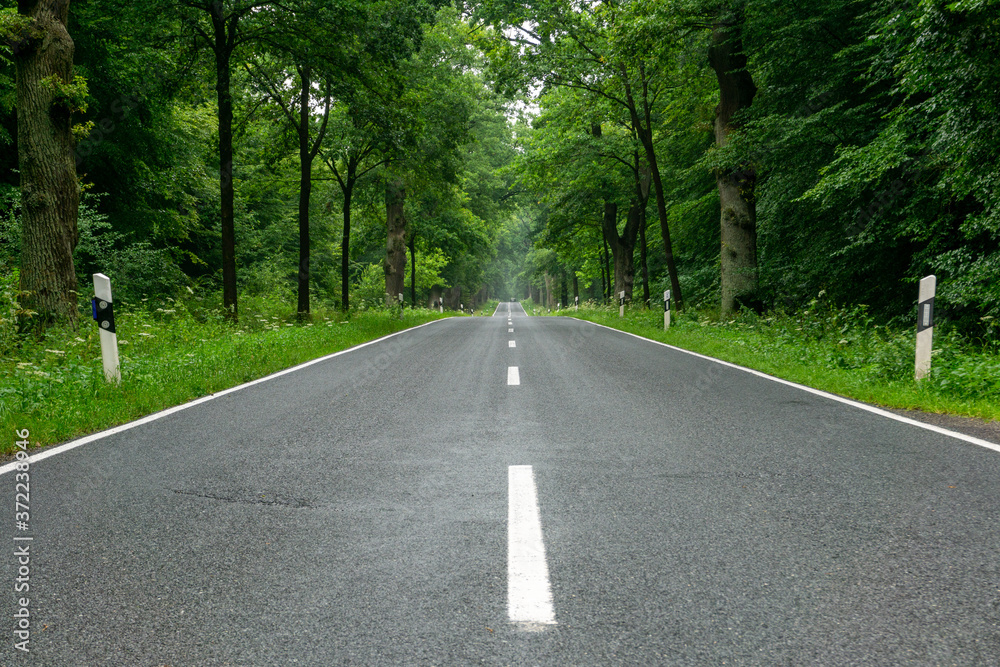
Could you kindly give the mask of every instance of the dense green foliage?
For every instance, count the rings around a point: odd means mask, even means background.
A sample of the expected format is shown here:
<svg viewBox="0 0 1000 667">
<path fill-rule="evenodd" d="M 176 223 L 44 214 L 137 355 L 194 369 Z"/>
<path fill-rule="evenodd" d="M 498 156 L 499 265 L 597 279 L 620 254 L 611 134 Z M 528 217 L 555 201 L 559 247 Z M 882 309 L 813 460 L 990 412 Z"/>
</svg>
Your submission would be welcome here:
<svg viewBox="0 0 1000 667">
<path fill-rule="evenodd" d="M 411 290 L 407 269 L 406 301 L 426 305 L 432 294 L 452 288 L 455 307 L 506 289 L 506 274 L 495 261 L 513 201 L 506 197 L 509 178 L 497 170 L 511 159 L 513 144 L 505 113 L 507 104 L 482 81 L 482 53 L 469 46 L 468 27 L 454 8 L 429 0 L 383 0 L 379 2 L 258 3 L 264 9 L 244 14 L 231 61 L 237 278 L 241 300 L 265 297 L 283 303 L 295 300 L 299 269 L 299 227 L 300 165 L 297 128 L 302 67 L 312 68 L 307 131 L 319 150 L 311 170 L 309 291 L 319 308 L 342 301 L 341 260 L 344 208 L 353 208 L 350 252 L 347 257 L 348 289 L 364 294 L 381 275 L 386 233 L 383 195 L 386 179 L 402 173 L 407 185 L 407 216 L 414 242 L 417 285 Z M 76 43 L 76 71 L 86 83 L 86 109 L 73 116 L 82 134 L 76 148 L 77 171 L 84 196 L 80 214 L 81 237 L 73 258 L 81 287 L 81 307 L 89 311 L 90 274 L 100 271 L 110 276 L 117 299 L 136 305 L 143 299 L 214 293 L 223 286 L 215 65 L 209 15 L 197 2 L 126 3 L 107 0 L 94 3 L 72 3 L 69 30 Z M 20 230 L 14 78 L 9 46 L 0 45 L 0 269 L 6 274 L 18 267 Z M 338 183 L 352 159 L 355 185 L 349 206 Z M 3 0 L 4 16 L 15 17 L 13 0 Z M 373 296 L 351 304 L 367 308 L 379 300 Z M 246 3 L 225 2 L 235 16 Z M 7 316 L 1 327 L 14 327 Z"/>
<path fill-rule="evenodd" d="M 523 274 L 544 292 L 545 275 L 577 274 L 582 298 L 600 298 L 605 259 L 598 229 L 602 200 L 616 197 L 622 209 L 630 196 L 622 162 L 636 154 L 638 126 L 619 102 L 625 83 L 650 85 L 656 149 L 683 291 L 689 304 L 716 305 L 719 298 L 719 204 L 713 174 L 734 165 L 753 175 L 761 297 L 765 308 L 803 309 L 822 290 L 838 305 L 864 305 L 879 322 L 912 323 L 918 279 L 933 272 L 938 277 L 937 315 L 953 322 L 970 338 L 995 341 L 993 319 L 1000 315 L 1000 115 L 996 95 L 1000 73 L 991 49 L 1000 26 L 997 2 L 928 0 L 912 3 L 823 0 L 813 3 L 719 0 L 578 3 L 567 0 L 483 0 L 475 14 L 484 22 L 504 27 L 514 43 L 495 42 L 492 75 L 510 88 L 539 86 L 539 115 L 524 136 L 519 183 L 541 203 L 531 212 L 529 243 L 556 253 L 546 264 L 528 260 Z M 720 92 L 707 58 L 712 28 L 725 21 L 741 21 L 743 50 L 757 91 L 724 148 L 717 147 L 712 125 Z M 652 301 L 668 284 L 652 201 L 648 204 L 648 246 Z M 598 152 L 590 130 L 597 122 L 616 130 L 622 144 Z"/>
</svg>

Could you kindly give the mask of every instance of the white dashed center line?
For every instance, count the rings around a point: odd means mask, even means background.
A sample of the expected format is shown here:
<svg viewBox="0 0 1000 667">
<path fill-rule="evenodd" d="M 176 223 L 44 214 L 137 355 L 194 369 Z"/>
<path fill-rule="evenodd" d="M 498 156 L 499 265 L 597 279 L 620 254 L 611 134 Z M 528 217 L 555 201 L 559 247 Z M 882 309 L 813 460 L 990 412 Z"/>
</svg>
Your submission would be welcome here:
<svg viewBox="0 0 1000 667">
<path fill-rule="evenodd" d="M 513 366 L 508 368 L 508 376 L 507 381 L 508 385 L 520 385 L 519 372 L 518 367 Z"/>
<path fill-rule="evenodd" d="M 510 341 L 509 342 L 509 348 L 516 348 L 515 341 L 512 340 Z"/>
<path fill-rule="evenodd" d="M 556 624 L 545 553 L 536 488 L 531 465 L 509 465 L 508 558 L 508 615 L 511 622 L 525 625 L 527 629 L 539 629 L 544 625 Z"/>
<path fill-rule="evenodd" d="M 508 331 L 509 333 L 513 333 L 513 328 L 509 328 Z"/>
</svg>

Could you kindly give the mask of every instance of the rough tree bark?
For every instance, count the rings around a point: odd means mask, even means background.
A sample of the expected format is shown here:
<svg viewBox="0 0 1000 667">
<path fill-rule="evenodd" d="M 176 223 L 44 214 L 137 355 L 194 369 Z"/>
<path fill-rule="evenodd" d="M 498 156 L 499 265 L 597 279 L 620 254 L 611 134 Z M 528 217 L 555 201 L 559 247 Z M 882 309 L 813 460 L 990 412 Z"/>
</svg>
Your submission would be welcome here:
<svg viewBox="0 0 1000 667">
<path fill-rule="evenodd" d="M 648 307 L 650 303 L 649 278 L 647 259 L 646 227 L 647 223 L 646 209 L 650 192 L 651 175 L 648 167 L 644 168 L 640 166 L 638 151 L 634 156 L 636 168 L 637 193 L 640 205 L 639 216 L 640 267 L 642 272 L 643 304 Z"/>
<path fill-rule="evenodd" d="M 607 290 L 604 296 L 605 300 L 605 303 L 608 303 L 612 295 L 612 282 L 610 260 L 610 255 L 606 236 L 602 232 L 603 250 L 604 253 L 603 258 L 604 270 L 606 278 L 606 288 Z"/>
<path fill-rule="evenodd" d="M 411 233 L 408 240 L 408 244 L 410 255 L 411 281 L 411 303 L 414 308 L 417 306 L 416 295 L 416 267 L 415 244 L 415 234 Z"/>
<path fill-rule="evenodd" d="M 601 254 L 603 246 L 598 249 L 599 256 L 601 288 L 601 300 L 603 301 L 607 292 L 605 270 L 605 263 Z M 602 234 L 602 240 L 603 238 L 603 232 Z"/>
<path fill-rule="evenodd" d="M 349 270 L 350 248 L 351 220 L 351 201 L 353 193 L 353 188 L 344 188 L 343 193 L 344 197 L 343 210 L 342 248 L 341 267 L 341 308 L 344 313 L 349 312 Z"/>
<path fill-rule="evenodd" d="M 618 233 L 617 224 L 617 204 L 610 202 L 605 203 L 604 214 L 602 222 L 602 229 L 606 244 L 610 247 L 614 264 L 614 288 L 611 295 L 615 303 L 620 292 L 624 291 L 626 301 L 631 301 L 633 297 L 634 283 L 634 253 L 640 219 L 640 205 L 638 201 L 633 201 L 628 213 L 626 224 L 623 235 Z"/>
<path fill-rule="evenodd" d="M 405 185 L 402 179 L 397 177 L 387 181 L 385 192 L 387 230 L 386 255 L 383 266 L 385 275 L 385 294 L 387 307 L 398 302 L 398 295 L 404 291 L 404 285 L 406 261 L 406 247 L 405 243 L 406 221 L 404 213 L 405 195 Z"/>
<path fill-rule="evenodd" d="M 716 174 L 721 206 L 721 313 L 725 315 L 733 312 L 741 305 L 759 309 L 756 239 L 756 219 L 755 196 L 756 172 L 750 164 L 740 164 L 717 170 Z M 751 105 L 756 92 L 756 87 L 747 68 L 747 59 L 742 46 L 743 13 L 738 10 L 718 17 L 713 27 L 709 57 L 710 64 L 717 76 L 720 93 L 714 126 L 717 145 L 721 148 L 728 144 L 730 134 L 738 128 L 733 116 Z"/>
<path fill-rule="evenodd" d="M 299 234 L 299 247 L 297 312 L 300 318 L 307 316 L 310 310 L 309 288 L 310 278 L 310 223 L 309 214 L 312 185 L 312 162 L 315 155 L 311 150 L 309 138 L 309 99 L 311 88 L 309 67 L 300 70 L 301 81 L 300 98 L 300 116 L 298 129 L 300 170 L 300 184 L 298 210 Z"/>
<path fill-rule="evenodd" d="M 37 313 L 40 326 L 60 318 L 74 324 L 78 317 L 76 277 L 72 254 L 78 239 L 77 222 L 79 195 L 71 129 L 72 104 L 58 92 L 58 86 L 73 84 L 74 43 L 67 30 L 69 0 L 18 0 L 18 13 L 29 20 L 21 34 L 7 36 L 13 48 L 16 77 L 17 134 L 23 217 L 23 229 L 19 288 L 26 293 L 21 305 Z"/>
<path fill-rule="evenodd" d="M 650 306 L 649 274 L 647 260 L 647 246 L 645 230 L 647 222 L 645 209 L 641 209 L 641 218 L 639 226 L 640 248 L 640 262 L 642 275 L 643 295 L 643 301 L 646 306 Z"/>
<path fill-rule="evenodd" d="M 213 0 L 209 7 L 213 29 L 212 47 L 214 51 L 217 79 L 216 84 L 218 111 L 220 200 L 223 283 L 223 303 L 227 318 L 234 322 L 238 320 L 235 250 L 232 123 L 233 119 L 233 108 L 231 90 L 231 58 L 235 50 L 239 16 L 235 14 L 227 17 L 223 3 L 219 0 Z"/>
</svg>

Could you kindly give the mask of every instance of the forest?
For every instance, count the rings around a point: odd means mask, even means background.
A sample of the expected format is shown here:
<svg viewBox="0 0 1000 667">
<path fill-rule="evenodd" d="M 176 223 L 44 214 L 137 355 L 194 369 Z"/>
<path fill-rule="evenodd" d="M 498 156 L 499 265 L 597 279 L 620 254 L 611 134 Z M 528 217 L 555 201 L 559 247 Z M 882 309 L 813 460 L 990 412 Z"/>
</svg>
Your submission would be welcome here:
<svg viewBox="0 0 1000 667">
<path fill-rule="evenodd" d="M 992 351 L 1000 324 L 1000 64 L 992 47 L 1000 36 L 1000 4 L 994 0 L 819 0 L 809 3 L 763 0 L 181 0 L 120 1 L 2 0 L 0 14 L 0 347 L 6 357 L 50 325 L 77 327 L 90 313 L 90 274 L 109 275 L 119 309 L 154 312 L 171 302 L 239 324 L 244 313 L 288 312 L 299 324 L 320 313 L 409 308 L 476 309 L 492 299 L 525 299 L 550 311 L 570 303 L 617 304 L 622 291 L 630 308 L 662 308 L 662 292 L 671 290 L 674 310 L 725 321 L 741 314 L 798 313 L 822 303 L 884 326 L 912 329 L 920 278 L 937 276 L 935 318 L 965 343 Z"/>
<path fill-rule="evenodd" d="M 34 319 L 76 315 L 88 274 L 103 271 L 127 304 L 155 295 L 213 297 L 235 320 L 240 296 L 292 301 L 303 315 L 319 300 L 347 308 L 383 303 L 387 294 L 424 307 L 443 297 L 446 306 L 517 296 L 564 303 L 575 296 L 600 301 L 625 290 L 627 300 L 646 304 L 671 287 L 678 307 L 796 309 L 823 291 L 835 303 L 866 304 L 880 319 L 911 317 L 918 279 L 933 272 L 940 284 L 936 311 L 975 335 L 993 331 L 999 292 L 997 62 L 990 48 L 1000 31 L 997 2 L 919 2 L 646 0 L 631 2 L 382 0 L 375 2 L 167 0 L 148 2 L 3 2 L 0 83 L 0 251 L 6 299 Z"/>
</svg>

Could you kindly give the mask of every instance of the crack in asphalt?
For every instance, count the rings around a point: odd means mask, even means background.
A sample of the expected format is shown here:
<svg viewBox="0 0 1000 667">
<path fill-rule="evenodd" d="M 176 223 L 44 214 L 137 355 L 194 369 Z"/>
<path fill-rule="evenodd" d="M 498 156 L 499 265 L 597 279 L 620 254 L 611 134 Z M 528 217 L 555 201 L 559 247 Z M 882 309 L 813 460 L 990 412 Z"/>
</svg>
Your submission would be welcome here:
<svg viewBox="0 0 1000 667">
<path fill-rule="evenodd" d="M 174 494 L 186 495 L 227 502 L 254 505 L 273 505 L 297 508 L 307 508 L 311 506 L 309 501 L 298 498 L 283 496 L 271 493 L 225 495 L 177 489 L 170 489 Z"/>
</svg>

